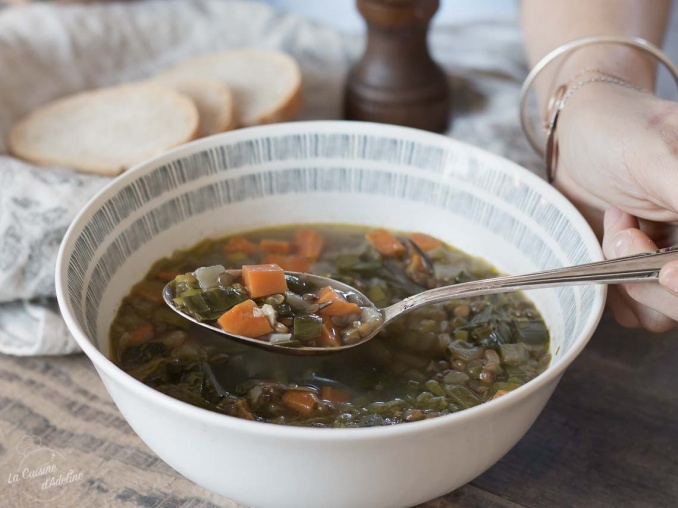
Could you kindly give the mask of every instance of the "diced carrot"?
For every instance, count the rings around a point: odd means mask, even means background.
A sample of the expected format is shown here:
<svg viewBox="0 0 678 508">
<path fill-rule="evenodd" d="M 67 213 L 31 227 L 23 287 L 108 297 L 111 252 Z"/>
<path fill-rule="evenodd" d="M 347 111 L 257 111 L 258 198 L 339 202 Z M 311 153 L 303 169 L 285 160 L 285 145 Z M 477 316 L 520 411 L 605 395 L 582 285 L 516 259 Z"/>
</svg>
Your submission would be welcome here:
<svg viewBox="0 0 678 508">
<path fill-rule="evenodd" d="M 334 387 L 325 385 L 321 389 L 320 394 L 320 398 L 337 404 L 351 401 L 351 395 L 347 391 Z"/>
<path fill-rule="evenodd" d="M 279 266 L 275 264 L 263 264 L 259 265 L 242 265 L 242 278 L 250 294 L 251 298 L 258 298 L 274 294 L 284 293 L 288 288 L 283 269 Z"/>
<path fill-rule="evenodd" d="M 139 296 L 156 303 L 163 303 L 163 292 L 165 284 L 156 280 L 145 280 L 133 286 L 132 294 Z"/>
<path fill-rule="evenodd" d="M 441 241 L 431 236 L 419 233 L 412 233 L 409 238 L 422 250 L 426 252 L 442 246 L 443 244 Z"/>
<path fill-rule="evenodd" d="M 338 347 L 342 346 L 340 337 L 338 332 L 335 326 L 330 317 L 324 317 L 323 321 L 320 338 L 315 339 L 318 346 L 325 347 Z"/>
<path fill-rule="evenodd" d="M 285 270 L 290 270 L 283 264 L 287 261 L 288 257 L 287 255 L 270 253 L 265 255 L 262 261 L 263 264 L 274 264 L 279 266 Z"/>
<path fill-rule="evenodd" d="M 295 255 L 267 254 L 263 260 L 263 263 L 272 264 L 276 264 L 286 271 L 306 272 L 310 272 L 311 261 L 309 259 L 302 256 Z"/>
<path fill-rule="evenodd" d="M 223 252 L 227 254 L 238 252 L 243 252 L 248 255 L 254 253 L 258 250 L 258 246 L 254 243 L 241 236 L 237 236 L 229 239 L 223 248 Z"/>
<path fill-rule="evenodd" d="M 265 239 L 261 239 L 259 246 L 262 251 L 268 253 L 285 254 L 289 254 L 291 250 L 291 246 L 289 241 L 281 240 Z"/>
<path fill-rule="evenodd" d="M 180 274 L 182 273 L 176 270 L 164 270 L 156 273 L 155 276 L 160 279 L 166 282 L 170 282 L 174 280 L 178 275 L 182 275 Z"/>
<path fill-rule="evenodd" d="M 365 235 L 365 237 L 370 244 L 380 253 L 385 256 L 391 257 L 403 255 L 406 251 L 404 245 L 394 237 L 391 233 L 384 229 L 378 229 L 372 231 Z"/>
<path fill-rule="evenodd" d="M 346 315 L 346 314 L 359 313 L 360 309 L 357 304 L 349 302 L 341 295 L 335 291 L 332 287 L 328 286 L 321 289 L 317 294 L 319 298 L 315 303 L 321 304 L 331 300 L 332 303 L 318 312 L 318 314 L 324 317 L 330 317 Z"/>
<path fill-rule="evenodd" d="M 315 230 L 308 228 L 302 228 L 296 232 L 294 241 L 297 253 L 302 256 L 315 260 L 320 256 L 325 243 L 325 237 Z"/>
<path fill-rule="evenodd" d="M 258 310 L 256 303 L 252 300 L 247 300 L 235 306 L 221 316 L 218 320 L 219 324 L 226 332 L 253 338 L 273 332 L 273 329 L 267 317 L 263 314 L 257 315 L 256 310 Z"/>
<path fill-rule="evenodd" d="M 154 330 L 152 325 L 147 323 L 139 325 L 133 329 L 129 331 L 130 341 L 134 343 L 141 343 L 149 341 L 154 335 Z"/>
<path fill-rule="evenodd" d="M 311 392 L 299 390 L 289 390 L 283 394 L 282 399 L 283 404 L 288 408 L 304 416 L 309 416 L 315 411 L 318 406 L 319 400 L 315 394 Z"/>
<path fill-rule="evenodd" d="M 285 267 L 283 268 L 286 270 L 298 272 L 307 273 L 311 271 L 311 262 L 308 258 L 301 256 L 294 255 L 290 255 L 284 262 Z"/>
<path fill-rule="evenodd" d="M 498 390 L 494 395 L 492 398 L 492 400 L 496 399 L 508 393 L 510 393 L 506 390 Z"/>
</svg>

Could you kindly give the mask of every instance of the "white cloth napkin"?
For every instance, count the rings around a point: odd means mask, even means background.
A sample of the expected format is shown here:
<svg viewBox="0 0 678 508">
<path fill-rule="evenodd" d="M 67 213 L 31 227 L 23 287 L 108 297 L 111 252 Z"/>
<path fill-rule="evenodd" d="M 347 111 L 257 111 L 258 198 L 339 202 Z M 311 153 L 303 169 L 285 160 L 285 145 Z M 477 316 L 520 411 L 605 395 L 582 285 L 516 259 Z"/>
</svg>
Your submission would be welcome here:
<svg viewBox="0 0 678 508">
<path fill-rule="evenodd" d="M 289 52 L 299 61 L 303 77 L 304 106 L 300 119 L 329 119 L 341 117 L 341 99 L 346 71 L 362 50 L 363 38 L 338 32 L 256 2 L 228 0 L 149 0 L 142 2 L 76 6 L 36 5 L 0 10 L 0 140 L 15 121 L 45 102 L 77 91 L 142 79 L 183 59 L 203 53 L 240 47 L 276 48 Z M 54 270 L 59 243 L 75 214 L 110 179 L 75 172 L 66 168 L 40 168 L 7 156 L 4 144 L 0 141 L 0 352 L 19 355 L 58 354 L 78 351 L 61 318 L 54 297 Z M 517 117 L 518 90 L 527 71 L 518 25 L 498 22 L 436 29 L 430 38 L 433 55 L 449 74 L 454 98 L 453 124 L 447 134 L 497 153 L 535 170 L 542 164 L 529 149 L 520 130 Z"/>
</svg>

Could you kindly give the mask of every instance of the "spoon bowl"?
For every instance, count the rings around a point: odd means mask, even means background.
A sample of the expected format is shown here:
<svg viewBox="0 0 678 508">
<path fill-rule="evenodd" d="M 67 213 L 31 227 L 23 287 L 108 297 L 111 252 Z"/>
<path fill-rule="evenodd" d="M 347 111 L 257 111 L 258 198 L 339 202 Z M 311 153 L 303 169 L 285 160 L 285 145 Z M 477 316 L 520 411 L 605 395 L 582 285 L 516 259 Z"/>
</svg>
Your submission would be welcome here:
<svg viewBox="0 0 678 508">
<path fill-rule="evenodd" d="M 201 321 L 183 312 L 173 301 L 175 294 L 173 281 L 164 286 L 163 299 L 168 306 L 175 312 L 194 323 L 211 331 L 225 336 L 235 341 L 260 348 L 266 350 L 289 355 L 302 356 L 317 356 L 340 352 L 360 345 L 374 337 L 384 326 L 379 326 L 368 336 L 356 343 L 343 345 L 339 347 L 312 347 L 308 346 L 292 347 L 275 344 L 255 338 L 229 333 L 216 325 Z M 361 292 L 349 285 L 333 279 L 308 273 L 286 271 L 285 274 L 297 277 L 303 281 L 317 287 L 329 286 L 351 296 L 360 307 L 370 307 L 376 310 L 383 316 L 383 310 L 379 309 Z"/>
<path fill-rule="evenodd" d="M 360 307 L 369 307 L 378 311 L 382 318 L 380 323 L 376 326 L 358 342 L 337 347 L 314 347 L 306 346 L 296 347 L 274 344 L 263 340 L 229 333 L 219 327 L 198 320 L 182 312 L 174 303 L 174 290 L 171 282 L 163 289 L 163 299 L 171 309 L 194 323 L 239 342 L 278 353 L 300 356 L 317 356 L 335 353 L 356 347 L 370 340 L 394 319 L 421 307 L 450 300 L 497 293 L 548 287 L 583 284 L 611 284 L 637 282 L 652 282 L 657 280 L 662 266 L 671 261 L 678 261 L 678 245 L 659 250 L 631 256 L 522 275 L 497 277 L 436 288 L 416 294 L 390 306 L 380 309 L 363 294 L 352 286 L 333 279 L 307 273 L 285 272 L 317 287 L 329 286 L 353 297 Z"/>
</svg>

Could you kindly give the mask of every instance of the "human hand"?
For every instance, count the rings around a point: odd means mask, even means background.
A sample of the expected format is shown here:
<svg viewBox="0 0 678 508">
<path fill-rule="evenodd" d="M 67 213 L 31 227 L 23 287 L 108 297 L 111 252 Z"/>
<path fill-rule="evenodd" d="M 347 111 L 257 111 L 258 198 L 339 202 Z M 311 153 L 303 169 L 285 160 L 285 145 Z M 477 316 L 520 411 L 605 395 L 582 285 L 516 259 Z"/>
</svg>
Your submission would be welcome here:
<svg viewBox="0 0 678 508">
<path fill-rule="evenodd" d="M 559 158 L 555 184 L 582 212 L 602 240 L 604 255 L 609 258 L 631 255 L 678 243 L 678 105 L 632 89 L 605 83 L 589 83 L 574 94 L 560 114 L 558 128 Z M 659 333 L 678 325 L 678 261 L 665 265 L 660 274 L 659 284 L 632 284 L 610 287 L 608 304 L 618 322 L 625 326 L 642 327 Z"/>
</svg>

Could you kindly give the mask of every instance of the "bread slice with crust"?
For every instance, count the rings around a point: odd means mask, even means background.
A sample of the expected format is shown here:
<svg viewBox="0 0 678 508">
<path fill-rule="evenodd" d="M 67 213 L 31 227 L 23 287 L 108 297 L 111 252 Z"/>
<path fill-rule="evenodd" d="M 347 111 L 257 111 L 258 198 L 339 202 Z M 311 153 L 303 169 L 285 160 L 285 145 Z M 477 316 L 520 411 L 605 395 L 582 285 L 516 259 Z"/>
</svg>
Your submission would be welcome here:
<svg viewBox="0 0 678 508">
<path fill-rule="evenodd" d="M 114 176 L 134 165 L 194 138 L 198 131 L 198 111 L 192 100 L 166 86 L 153 83 L 141 83 L 79 93 L 50 103 L 33 112 L 13 126 L 7 137 L 7 145 L 11 154 L 36 164 L 67 166 L 83 171 L 109 176 Z"/>
<path fill-rule="evenodd" d="M 301 106 L 301 73 L 295 60 L 285 53 L 273 50 L 253 49 L 241 49 L 204 55 L 183 62 L 159 75 L 159 79 L 215 79 L 227 85 L 233 95 L 240 127 L 285 121 L 295 116 Z"/>
<path fill-rule="evenodd" d="M 222 82 L 212 79 L 194 79 L 178 76 L 167 76 L 156 79 L 158 83 L 171 87 L 176 91 L 187 96 L 193 100 L 198 110 L 199 120 L 198 137 L 203 137 L 233 129 L 237 124 L 233 98 L 229 88 Z"/>
</svg>

